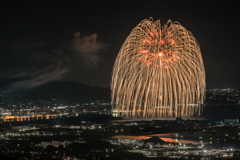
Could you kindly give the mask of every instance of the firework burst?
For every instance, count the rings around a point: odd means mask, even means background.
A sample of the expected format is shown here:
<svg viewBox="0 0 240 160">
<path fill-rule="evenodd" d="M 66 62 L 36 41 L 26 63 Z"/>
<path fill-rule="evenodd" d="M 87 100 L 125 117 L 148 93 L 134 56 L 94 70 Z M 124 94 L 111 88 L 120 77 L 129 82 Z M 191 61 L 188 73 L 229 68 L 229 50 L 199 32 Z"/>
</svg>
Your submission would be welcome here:
<svg viewBox="0 0 240 160">
<path fill-rule="evenodd" d="M 111 87 L 112 104 L 115 110 L 119 115 L 129 117 L 146 117 L 187 116 L 198 114 L 201 112 L 203 106 L 205 95 L 205 71 L 200 49 L 199 45 L 197 41 L 190 32 L 177 22 L 172 23 L 169 19 L 167 23 L 161 26 L 160 20 L 154 22 L 152 18 L 141 21 L 134 29 L 133 29 L 125 41 L 120 50 L 116 59 L 113 69 Z"/>
</svg>

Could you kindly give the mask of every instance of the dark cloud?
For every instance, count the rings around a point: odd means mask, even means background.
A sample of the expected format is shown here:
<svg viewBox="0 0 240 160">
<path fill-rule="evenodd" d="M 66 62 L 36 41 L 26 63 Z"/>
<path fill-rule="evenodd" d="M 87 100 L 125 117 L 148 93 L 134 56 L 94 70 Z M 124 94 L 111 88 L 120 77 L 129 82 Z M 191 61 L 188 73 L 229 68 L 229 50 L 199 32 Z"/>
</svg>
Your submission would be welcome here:
<svg viewBox="0 0 240 160">
<path fill-rule="evenodd" d="M 44 68 L 40 69 L 34 72 L 28 71 L 24 71 L 21 73 L 12 77 L 12 78 L 23 79 L 25 80 L 22 80 L 13 84 L 13 87 L 20 88 L 18 87 L 26 88 L 30 88 L 35 87 L 42 84 L 46 83 L 53 80 L 59 80 L 63 74 L 67 71 L 67 68 L 62 67 L 58 67 L 54 65 L 50 66 L 48 66 Z M 28 79 L 24 79 L 27 77 L 32 77 Z"/>
<path fill-rule="evenodd" d="M 104 48 L 104 44 L 99 43 L 97 40 L 97 36 L 95 33 L 87 36 L 80 37 L 80 32 L 75 32 L 73 38 L 70 42 L 66 42 L 60 46 L 50 47 L 46 43 L 37 41 L 36 39 L 28 39 L 25 41 L 19 41 L 11 42 L 8 49 L 10 53 L 11 59 L 10 65 L 4 71 L 0 78 L 0 82 L 6 85 L 0 87 L 2 93 L 10 93 L 17 90 L 26 89 L 30 89 L 48 82 L 55 80 L 65 80 L 63 79 L 71 80 L 68 75 L 74 75 L 78 74 L 80 70 L 86 69 L 86 66 L 91 66 L 96 67 L 99 63 L 101 59 L 99 54 L 100 50 Z"/>
</svg>

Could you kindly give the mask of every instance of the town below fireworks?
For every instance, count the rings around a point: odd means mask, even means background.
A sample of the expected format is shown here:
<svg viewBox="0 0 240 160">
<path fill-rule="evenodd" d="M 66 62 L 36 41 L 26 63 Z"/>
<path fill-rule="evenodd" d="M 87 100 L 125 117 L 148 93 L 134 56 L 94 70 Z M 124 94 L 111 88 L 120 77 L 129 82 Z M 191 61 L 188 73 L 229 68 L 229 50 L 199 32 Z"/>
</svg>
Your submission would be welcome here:
<svg viewBox="0 0 240 160">
<path fill-rule="evenodd" d="M 18 157 L 25 158 L 30 157 L 35 158 L 39 157 L 43 159 L 53 157 L 57 159 L 95 159 L 99 158 L 104 159 L 122 159 L 132 157 L 138 157 L 138 159 L 160 158 L 180 158 L 184 159 L 219 158 L 235 158 L 239 157 L 240 137 L 239 121 L 240 101 L 240 93 L 237 89 L 210 89 L 206 91 L 206 107 L 202 115 L 198 117 L 181 118 L 137 119 L 124 119 L 116 115 L 116 112 L 112 111 L 110 101 L 102 100 L 94 100 L 85 103 L 67 102 L 59 99 L 43 100 L 32 100 L 21 97 L 13 99 L 7 99 L 1 95 L 1 124 L 0 137 L 2 142 L 0 146 L 1 156 L 14 158 Z M 212 117 L 213 113 L 219 116 Z"/>
</svg>

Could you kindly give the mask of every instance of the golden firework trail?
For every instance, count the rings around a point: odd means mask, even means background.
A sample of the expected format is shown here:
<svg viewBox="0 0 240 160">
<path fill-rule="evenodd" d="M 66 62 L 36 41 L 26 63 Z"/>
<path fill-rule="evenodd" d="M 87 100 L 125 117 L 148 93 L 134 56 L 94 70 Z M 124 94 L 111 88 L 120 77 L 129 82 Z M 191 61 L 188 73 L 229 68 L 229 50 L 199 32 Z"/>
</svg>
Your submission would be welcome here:
<svg viewBox="0 0 240 160">
<path fill-rule="evenodd" d="M 189 116 L 199 114 L 201 113 L 204 103 L 205 95 L 205 71 L 200 49 L 198 42 L 189 31 L 184 28 L 179 22 L 173 22 L 169 19 L 166 24 L 161 26 L 160 20 L 154 22 L 152 18 L 141 21 L 135 28 L 134 28 L 126 39 L 119 52 L 114 64 L 112 75 L 111 90 L 112 105 L 115 112 L 122 116 L 131 117 L 161 117 L 172 116 L 176 117 L 181 116 Z"/>
</svg>

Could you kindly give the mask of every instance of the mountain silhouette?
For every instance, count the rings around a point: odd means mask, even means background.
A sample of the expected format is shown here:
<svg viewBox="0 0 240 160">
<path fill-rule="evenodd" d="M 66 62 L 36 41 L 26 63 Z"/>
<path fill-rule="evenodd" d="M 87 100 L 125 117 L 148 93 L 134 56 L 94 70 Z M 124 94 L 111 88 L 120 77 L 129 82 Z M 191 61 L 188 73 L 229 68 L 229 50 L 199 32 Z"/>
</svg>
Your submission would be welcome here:
<svg viewBox="0 0 240 160">
<path fill-rule="evenodd" d="M 46 100 L 55 98 L 57 99 L 66 101 L 71 102 L 88 102 L 94 100 L 99 100 L 110 101 L 110 88 L 106 88 L 97 86 L 92 87 L 92 86 L 87 85 L 76 82 L 70 81 L 64 82 L 56 81 L 52 81 L 54 82 L 47 83 L 37 87 L 25 93 L 24 97 L 34 99 L 46 99 Z"/>
</svg>

